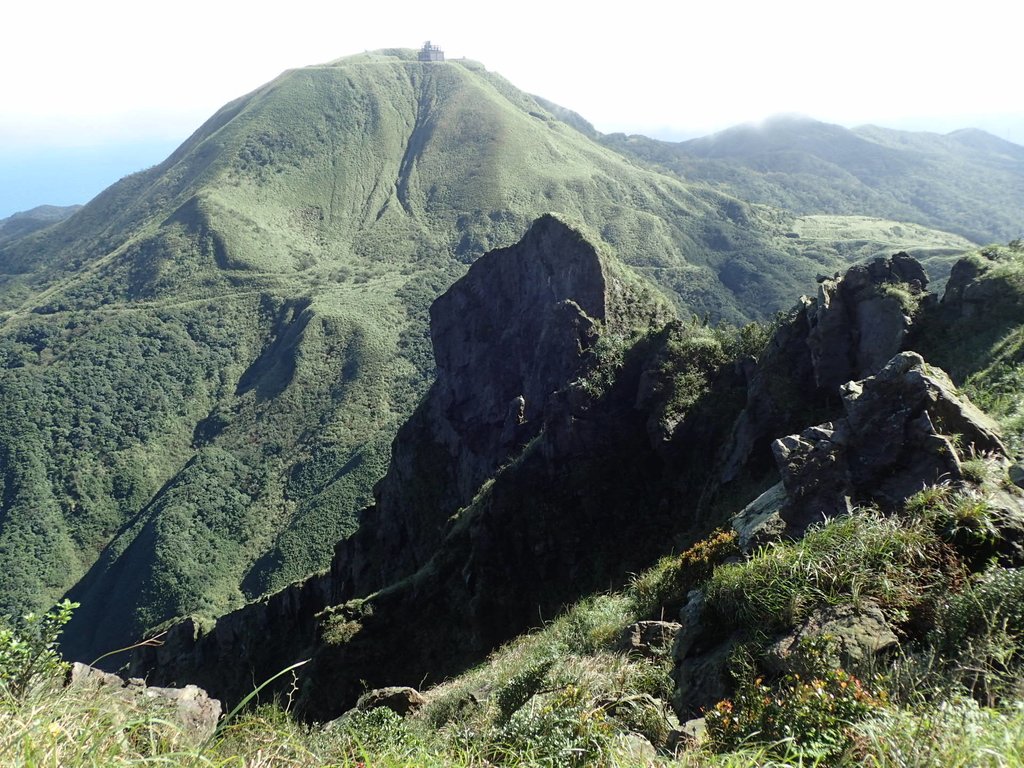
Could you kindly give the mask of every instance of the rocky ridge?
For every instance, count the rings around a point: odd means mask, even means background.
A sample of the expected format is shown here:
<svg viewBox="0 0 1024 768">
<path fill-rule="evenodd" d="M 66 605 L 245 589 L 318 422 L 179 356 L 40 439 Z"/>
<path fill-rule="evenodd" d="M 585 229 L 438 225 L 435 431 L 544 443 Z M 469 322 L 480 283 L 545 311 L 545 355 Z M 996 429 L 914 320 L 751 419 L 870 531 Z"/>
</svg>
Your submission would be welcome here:
<svg viewBox="0 0 1024 768">
<path fill-rule="evenodd" d="M 304 672 L 303 704 L 306 717 L 329 720 L 354 704 L 364 686 L 418 685 L 458 673 L 498 645 L 584 595 L 627 580 L 668 548 L 691 542 L 718 524 L 725 499 L 771 487 L 734 522 L 747 548 L 783 536 L 798 536 L 809 524 L 868 501 L 890 508 L 927 484 L 956 477 L 965 450 L 1006 456 L 993 425 L 956 393 L 945 375 L 906 350 L 936 304 L 920 266 L 904 253 L 850 270 L 844 277 L 823 279 L 817 299 L 803 299 L 757 356 L 695 369 L 696 351 L 708 347 L 707 331 L 672 322 L 661 328 L 659 303 L 610 273 L 594 245 L 555 218 L 540 219 L 520 245 L 487 255 L 432 308 L 432 332 L 440 375 L 434 387 L 398 435 L 391 465 L 359 532 L 338 546 L 330 571 L 221 618 L 211 630 L 188 622 L 172 627 L 162 647 L 136 650 L 132 669 L 157 681 L 194 680 L 229 700 L 243 696 L 249 680 L 267 679 L 290 661 L 312 657 Z M 685 718 L 728 693 L 723 671 L 732 640 L 706 634 L 699 592 L 683 610 L 675 643 L 677 711 Z M 884 625 L 862 631 L 872 611 L 868 605 L 856 615 L 817 615 L 778 648 L 826 627 L 864 638 L 871 652 L 886 647 Z M 692 382 L 698 371 L 707 390 L 680 403 L 680 381 Z M 1019 502 L 1009 498 L 1003 519 L 1009 531 L 1021 525 Z M 630 339 L 627 316 L 651 329 Z M 617 337 L 620 350 L 607 374 L 608 344 Z"/>
<path fill-rule="evenodd" d="M 637 360 L 623 390 L 596 395 L 586 390 L 581 377 L 596 364 L 598 342 L 623 345 L 634 329 L 664 322 L 665 304 L 639 281 L 606 262 L 595 245 L 554 216 L 540 218 L 519 245 L 485 255 L 431 310 L 439 378 L 396 440 L 390 468 L 376 490 L 376 504 L 363 512 L 360 530 L 339 545 L 330 570 L 223 617 L 209 630 L 190 620 L 171 627 L 161 646 L 136 650 L 131 669 L 157 680 L 195 679 L 231 700 L 244 694 L 245 681 L 270 678 L 285 660 L 314 654 L 309 680 L 332 678 L 332 687 L 307 686 L 306 705 L 315 716 L 331 717 L 358 695 L 362 685 L 393 680 L 419 685 L 425 675 L 448 675 L 531 625 L 540 611 L 550 615 L 617 572 L 620 579 L 655 555 L 661 543 L 649 531 L 669 523 L 666 512 L 643 518 L 629 513 L 632 503 L 606 510 L 608 485 L 624 470 L 657 478 L 646 426 L 647 412 L 635 407 L 642 366 Z M 602 534 L 610 528 L 635 531 L 646 546 L 625 549 Z M 401 614 L 427 631 L 396 633 L 389 617 Z M 570 519 L 559 514 L 571 498 L 579 509 Z M 618 473 L 581 486 L 578 479 L 604 476 L 616 464 Z M 596 568 L 585 552 L 607 561 Z"/>
</svg>

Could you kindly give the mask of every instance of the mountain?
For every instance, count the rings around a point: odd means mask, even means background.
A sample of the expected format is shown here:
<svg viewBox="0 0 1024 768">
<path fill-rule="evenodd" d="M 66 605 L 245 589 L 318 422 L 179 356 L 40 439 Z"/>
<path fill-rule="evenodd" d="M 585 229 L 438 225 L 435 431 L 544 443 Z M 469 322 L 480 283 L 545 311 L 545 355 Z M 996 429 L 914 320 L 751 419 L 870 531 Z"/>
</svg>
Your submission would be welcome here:
<svg viewBox="0 0 1024 768">
<path fill-rule="evenodd" d="M 553 209 L 574 221 L 678 312 L 739 323 L 772 314 L 817 276 L 898 246 L 943 259 L 967 246 L 959 237 L 872 221 L 877 231 L 853 244 L 830 229 L 635 165 L 559 119 L 543 105 L 474 62 L 421 65 L 413 52 L 394 49 L 292 71 L 222 108 L 162 164 L 119 181 L 65 221 L 0 245 L 0 559 L 0 606 L 10 614 L 44 606 L 65 593 L 83 603 L 67 636 L 68 651 L 89 660 L 176 616 L 193 614 L 207 620 L 328 566 L 336 542 L 351 534 L 389 460 L 391 441 L 434 377 L 426 320 L 429 305 L 485 251 L 517 241 L 536 217 Z"/>
<path fill-rule="evenodd" d="M 42 205 L 26 211 L 19 212 L 0 220 L 0 244 L 20 238 L 37 230 L 66 219 L 80 209 L 80 205 L 66 206 L 58 206 Z"/>
<path fill-rule="evenodd" d="M 899 131 L 870 126 L 851 129 L 798 117 L 777 117 L 759 125 L 742 125 L 705 137 L 679 143 L 663 142 L 640 136 L 610 135 L 601 140 L 607 145 L 692 181 L 701 180 L 745 200 L 784 208 L 798 214 L 862 215 L 912 222 L 961 235 L 976 243 L 1005 242 L 1021 236 L 1020 210 L 1024 209 L 1024 148 L 976 129 L 960 130 L 946 135 Z"/>
</svg>

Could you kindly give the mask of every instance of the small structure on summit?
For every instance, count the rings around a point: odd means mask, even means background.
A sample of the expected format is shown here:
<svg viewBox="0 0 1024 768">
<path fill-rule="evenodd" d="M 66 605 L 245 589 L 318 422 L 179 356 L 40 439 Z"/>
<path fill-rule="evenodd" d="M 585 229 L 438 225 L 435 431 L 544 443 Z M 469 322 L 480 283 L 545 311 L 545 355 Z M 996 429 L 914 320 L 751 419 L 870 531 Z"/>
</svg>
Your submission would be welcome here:
<svg viewBox="0 0 1024 768">
<path fill-rule="evenodd" d="M 421 62 L 444 62 L 444 51 L 438 46 L 434 45 L 428 40 L 418 54 L 418 60 Z"/>
</svg>

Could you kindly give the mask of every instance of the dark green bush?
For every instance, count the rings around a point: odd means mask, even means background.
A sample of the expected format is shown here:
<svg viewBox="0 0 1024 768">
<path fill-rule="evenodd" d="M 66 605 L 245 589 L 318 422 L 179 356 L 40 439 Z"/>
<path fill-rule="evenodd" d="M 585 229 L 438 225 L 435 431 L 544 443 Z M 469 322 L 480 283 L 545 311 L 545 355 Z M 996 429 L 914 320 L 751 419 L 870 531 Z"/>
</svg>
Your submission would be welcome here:
<svg viewBox="0 0 1024 768">
<path fill-rule="evenodd" d="M 540 690 L 549 671 L 554 663 L 554 659 L 544 659 L 528 666 L 513 676 L 500 688 L 495 693 L 495 701 L 499 709 L 501 719 L 505 722 Z"/>
</svg>

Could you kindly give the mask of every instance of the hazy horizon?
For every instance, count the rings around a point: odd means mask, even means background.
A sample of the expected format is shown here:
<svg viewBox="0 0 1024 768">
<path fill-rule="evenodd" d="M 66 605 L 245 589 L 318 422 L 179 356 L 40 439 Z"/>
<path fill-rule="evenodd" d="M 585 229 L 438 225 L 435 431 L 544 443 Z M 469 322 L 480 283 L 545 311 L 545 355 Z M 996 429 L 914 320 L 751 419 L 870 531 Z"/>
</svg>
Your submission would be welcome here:
<svg viewBox="0 0 1024 768">
<path fill-rule="evenodd" d="M 87 194 L 78 183 L 89 179 L 95 194 L 127 173 L 158 163 L 221 106 L 271 80 L 283 71 L 384 47 L 416 48 L 429 38 L 453 57 L 467 57 L 506 77 L 515 86 L 578 112 L 603 133 L 625 132 L 678 141 L 779 114 L 799 114 L 848 127 L 869 124 L 942 133 L 973 126 L 1024 145 L 1024 110 L 1017 104 L 1015 83 L 1017 30 L 996 0 L 979 0 L 968 9 L 940 8 L 913 0 L 901 3 L 865 0 L 853 11 L 825 11 L 809 0 L 688 5 L 655 2 L 620 8 L 521 0 L 509 13 L 460 0 L 409 1 L 355 8 L 312 0 L 292 0 L 285 13 L 261 14 L 234 5 L 182 0 L 172 6 L 98 0 L 90 4 L 17 5 L 5 12 L 5 26 L 12 32 L 0 51 L 0 66 L 7 75 L 0 111 L 0 217 L 41 204 L 66 204 L 68 193 Z M 13 167 L 30 157 L 57 158 L 69 174 L 66 188 L 38 187 Z M 119 164 L 118 146 L 131 149 Z"/>
</svg>

